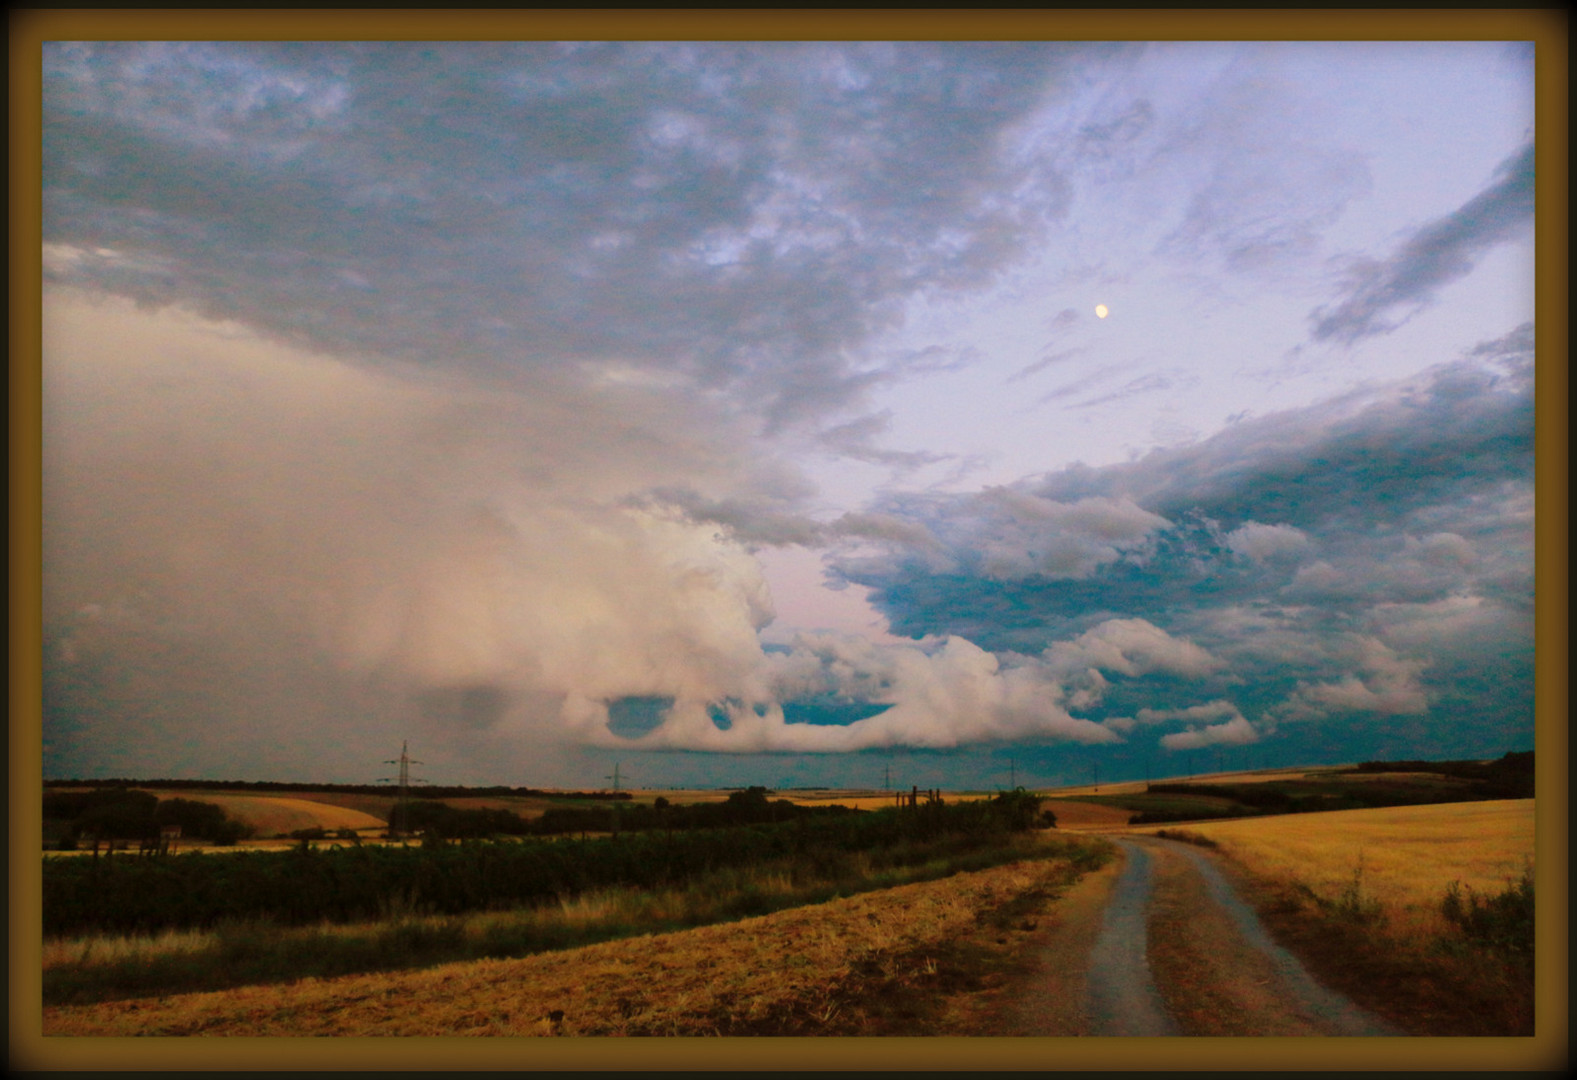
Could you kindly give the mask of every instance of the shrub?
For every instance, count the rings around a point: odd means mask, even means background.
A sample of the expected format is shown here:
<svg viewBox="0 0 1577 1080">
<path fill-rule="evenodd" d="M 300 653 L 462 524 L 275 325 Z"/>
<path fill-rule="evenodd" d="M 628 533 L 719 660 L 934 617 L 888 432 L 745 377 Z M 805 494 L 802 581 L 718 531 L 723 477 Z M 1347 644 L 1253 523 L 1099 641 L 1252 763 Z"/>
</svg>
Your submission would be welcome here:
<svg viewBox="0 0 1577 1080">
<path fill-rule="evenodd" d="M 1044 797 L 1029 793 L 1022 786 L 1010 791 L 998 792 L 989 804 L 994 815 L 1008 830 L 1021 831 L 1034 828 L 1040 818 L 1040 807 Z"/>
<path fill-rule="evenodd" d="M 80 810 L 75 817 L 74 824 L 82 832 L 110 839 L 141 839 L 150 835 L 157 835 L 155 812 L 158 802 L 157 797 L 144 792 L 121 789 L 103 789 L 87 793 Z"/>
<path fill-rule="evenodd" d="M 236 820 L 227 818 L 215 831 L 210 838 L 216 844 L 222 846 L 233 846 L 238 840 L 250 837 L 255 832 L 252 827 Z"/>
<path fill-rule="evenodd" d="M 1469 886 L 1463 886 L 1459 880 L 1450 884 L 1441 902 L 1441 913 L 1459 936 L 1496 950 L 1531 955 L 1534 944 L 1534 919 L 1535 905 L 1532 866 L 1525 867 L 1520 881 L 1510 882 L 1505 890 L 1491 896 L 1480 896 Z"/>
</svg>

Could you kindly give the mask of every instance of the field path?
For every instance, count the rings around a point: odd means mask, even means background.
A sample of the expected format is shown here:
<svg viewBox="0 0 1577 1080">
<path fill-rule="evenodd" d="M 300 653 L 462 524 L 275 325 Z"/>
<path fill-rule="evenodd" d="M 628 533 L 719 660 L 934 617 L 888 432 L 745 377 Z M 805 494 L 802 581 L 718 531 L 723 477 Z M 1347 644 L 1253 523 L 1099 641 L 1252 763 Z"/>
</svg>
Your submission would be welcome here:
<svg viewBox="0 0 1577 1080">
<path fill-rule="evenodd" d="M 1120 871 L 1091 877 L 1058 905 L 1063 919 L 1039 942 L 1044 955 L 1038 972 L 1005 1022 L 1004 1034 L 1141 1036 L 1146 1035 L 1286 1036 L 1401 1034 L 1342 996 L 1317 983 L 1298 960 L 1272 940 L 1257 917 L 1209 855 L 1193 846 L 1147 837 L 1113 838 L 1123 855 Z"/>
<path fill-rule="evenodd" d="M 1206 853 L 1190 845 L 1166 841 L 1149 841 L 1167 849 L 1163 854 L 1182 861 L 1184 874 L 1193 874 L 1195 895 L 1201 882 L 1214 911 L 1197 913 L 1182 926 L 1165 932 L 1190 936 L 1193 942 L 1173 944 L 1174 950 L 1187 951 L 1192 943 L 1195 963 L 1214 974 L 1219 985 L 1214 989 L 1228 999 L 1225 1017 L 1190 1017 L 1187 1002 L 1178 1005 L 1181 1020 L 1197 1034 L 1239 1033 L 1236 1028 L 1248 1027 L 1246 1034 L 1269 1035 L 1323 1034 L 1349 1036 L 1396 1035 L 1400 1033 L 1344 996 L 1319 984 L 1296 957 L 1273 941 L 1258 918 Z M 1151 919 L 1157 929 L 1168 925 L 1164 917 Z M 1219 932 L 1223 915 L 1228 925 L 1226 934 Z"/>
<path fill-rule="evenodd" d="M 1174 1035 L 1179 1033 L 1158 992 L 1151 974 L 1147 945 L 1151 886 L 1150 858 L 1142 847 L 1127 841 L 1117 841 L 1124 854 L 1124 864 L 1106 908 L 1104 920 L 1090 955 L 1087 983 L 1087 1006 L 1093 1035 Z"/>
</svg>

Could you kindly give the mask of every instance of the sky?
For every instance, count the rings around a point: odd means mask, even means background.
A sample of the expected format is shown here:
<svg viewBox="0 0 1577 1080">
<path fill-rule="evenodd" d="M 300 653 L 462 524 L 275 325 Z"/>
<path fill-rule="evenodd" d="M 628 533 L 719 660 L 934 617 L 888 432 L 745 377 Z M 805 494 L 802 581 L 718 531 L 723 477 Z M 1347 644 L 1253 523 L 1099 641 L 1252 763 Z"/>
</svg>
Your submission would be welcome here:
<svg viewBox="0 0 1577 1080">
<path fill-rule="evenodd" d="M 44 776 L 374 782 L 408 739 L 418 778 L 437 784 L 574 787 L 643 786 L 1006 787 L 1386 758 L 1492 757 L 1533 747 L 1533 51 L 1528 43 L 55 43 L 43 52 Z"/>
</svg>

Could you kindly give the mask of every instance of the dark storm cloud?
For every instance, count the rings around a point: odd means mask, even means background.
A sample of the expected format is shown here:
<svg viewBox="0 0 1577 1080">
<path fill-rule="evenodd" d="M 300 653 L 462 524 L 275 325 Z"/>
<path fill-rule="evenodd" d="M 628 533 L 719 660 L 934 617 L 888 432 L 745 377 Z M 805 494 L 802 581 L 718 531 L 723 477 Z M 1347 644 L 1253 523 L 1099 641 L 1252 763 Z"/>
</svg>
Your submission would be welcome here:
<svg viewBox="0 0 1577 1080">
<path fill-rule="evenodd" d="M 60 43 L 45 48 L 44 238 L 57 251 L 53 274 L 155 303 L 174 301 L 328 351 L 414 358 L 424 363 L 624 365 L 727 389 L 777 425 L 808 419 L 857 399 L 874 375 L 854 367 L 845 350 L 897 316 L 896 302 L 920 289 L 978 287 L 1026 250 L 1064 210 L 1067 188 L 1042 157 L 1008 151 L 1003 132 L 1046 98 L 1058 73 L 1088 48 L 1033 45 L 340 44 Z"/>
<path fill-rule="evenodd" d="M 914 340 L 889 351 L 877 335 L 913 313 L 917 326 L 978 290 L 1092 239 L 1093 215 L 1065 217 L 1099 182 L 1139 180 L 1145 238 L 1197 274 L 1295 266 L 1366 177 L 1313 127 L 1278 151 L 1294 94 L 1263 95 L 1258 61 L 1198 99 L 1110 85 L 1146 47 L 1034 44 L 49 43 L 44 52 L 45 763 L 51 773 L 363 779 L 408 735 L 437 779 L 551 783 L 608 750 L 747 759 L 1010 743 L 1236 749 L 1359 714 L 1401 724 L 1452 709 L 1510 731 L 1531 669 L 1530 327 L 1473 351 L 1472 361 L 1410 388 L 1238 427 L 1209 442 L 1108 469 L 1073 469 L 968 497 L 942 495 L 986 457 L 888 448 L 878 392 L 919 376 L 993 364 L 996 345 Z M 759 548 L 826 545 L 913 644 L 809 633 L 778 652 L 761 645 L 775 612 Z M 1069 368 L 1087 301 L 1052 296 L 1042 318 L 1045 352 L 1015 375 L 1087 404 L 1185 384 L 1182 370 L 1138 371 L 1103 356 Z M 924 466 L 956 476 L 849 514 L 819 503 L 792 453 L 888 469 L 888 491 Z M 851 710 L 840 724 L 804 722 L 830 702 Z"/>
<path fill-rule="evenodd" d="M 950 570 L 959 575 L 960 617 L 968 618 L 968 595 L 997 581 L 1042 617 L 1075 619 L 1094 608 L 1142 613 L 1207 595 L 1216 603 L 1262 597 L 1269 591 L 1415 602 L 1444 595 L 1468 573 L 1521 558 L 1499 543 L 1503 533 L 1518 534 L 1527 523 L 1517 512 L 1530 489 L 1533 459 L 1531 382 L 1463 363 L 1442 368 L 1410 388 L 1367 403 L 1361 399 L 1244 422 L 1200 444 L 1101 469 L 1076 466 L 1019 486 L 1010 493 L 895 498 L 885 511 L 925 523 L 948 552 Z M 895 549 L 840 564 L 850 580 L 882 590 L 908 589 L 932 575 L 909 572 L 935 560 Z M 1121 509 L 1127 532 L 1101 535 L 1090 522 L 1072 523 L 1072 508 L 1098 505 Z M 1029 557 L 1039 543 L 1056 550 L 1076 540 L 1088 544 L 1089 559 L 1056 565 Z M 895 604 L 893 614 L 903 620 L 922 614 L 928 606 Z M 949 627 L 947 609 L 930 610 L 933 631 Z M 1015 568 L 1012 573 L 982 571 L 987 566 Z"/>
<path fill-rule="evenodd" d="M 1530 327 L 1523 327 L 1411 383 L 1239 424 L 1204 442 L 1107 468 L 1072 467 L 1017 486 L 978 494 L 893 497 L 880 510 L 925 526 L 926 547 L 893 542 L 834 558 L 835 573 L 866 587 L 897 635 L 959 634 L 990 649 L 1029 655 L 1112 620 L 1137 618 L 1220 656 L 1228 668 L 1190 686 L 1149 684 L 1144 697 L 1115 686 L 1103 698 L 1117 720 L 1149 706 L 1151 718 L 1213 700 L 1239 711 L 1227 726 L 1193 727 L 1162 744 L 1175 749 L 1252 741 L 1282 725 L 1355 712 L 1377 717 L 1428 716 L 1441 723 L 1464 723 L 1475 708 L 1501 725 L 1531 724 L 1531 654 L 1533 417 Z"/>
<path fill-rule="evenodd" d="M 1451 214 L 1420 227 L 1386 260 L 1361 260 L 1351 269 L 1349 283 L 1340 298 L 1310 314 L 1313 340 L 1346 344 L 1394 330 L 1432 300 L 1440 288 L 1467 275 L 1481 256 L 1492 247 L 1517 236 L 1532 225 L 1534 207 L 1535 153 L 1531 141 L 1497 169 L 1497 180 Z"/>
</svg>

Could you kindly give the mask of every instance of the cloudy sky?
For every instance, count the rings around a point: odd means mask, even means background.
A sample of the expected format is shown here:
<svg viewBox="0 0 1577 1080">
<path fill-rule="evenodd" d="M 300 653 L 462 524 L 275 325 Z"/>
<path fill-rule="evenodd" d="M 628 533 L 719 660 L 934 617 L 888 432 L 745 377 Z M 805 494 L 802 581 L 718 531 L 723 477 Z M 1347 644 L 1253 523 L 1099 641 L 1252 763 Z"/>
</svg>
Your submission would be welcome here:
<svg viewBox="0 0 1577 1080">
<path fill-rule="evenodd" d="M 1519 43 L 1043 44 L 49 43 L 43 96 L 45 775 L 374 781 L 406 738 L 432 783 L 602 786 L 617 763 L 627 784 L 981 786 L 1035 784 L 1376 757 L 1492 756 L 1533 746 L 1533 50 Z"/>
</svg>

